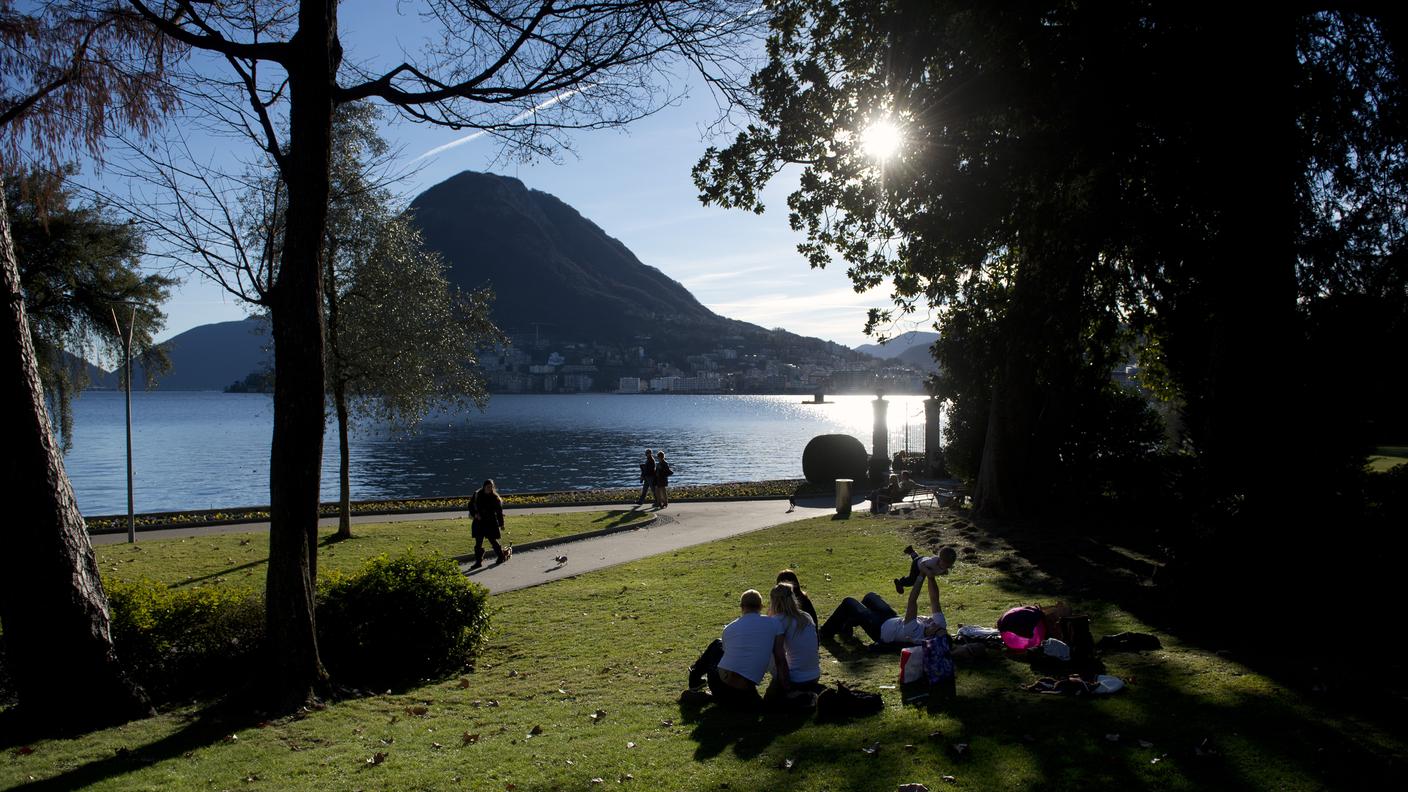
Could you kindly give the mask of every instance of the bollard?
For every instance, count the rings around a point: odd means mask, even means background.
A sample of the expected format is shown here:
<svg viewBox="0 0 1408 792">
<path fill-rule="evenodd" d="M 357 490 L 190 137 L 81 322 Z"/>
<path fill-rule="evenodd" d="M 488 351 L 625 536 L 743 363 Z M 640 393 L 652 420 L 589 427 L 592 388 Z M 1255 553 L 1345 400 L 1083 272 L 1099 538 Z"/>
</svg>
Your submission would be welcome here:
<svg viewBox="0 0 1408 792">
<path fill-rule="evenodd" d="M 853 479 L 835 479 L 836 501 L 836 511 L 839 516 L 844 517 L 849 517 L 851 510 L 851 500 Z"/>
</svg>

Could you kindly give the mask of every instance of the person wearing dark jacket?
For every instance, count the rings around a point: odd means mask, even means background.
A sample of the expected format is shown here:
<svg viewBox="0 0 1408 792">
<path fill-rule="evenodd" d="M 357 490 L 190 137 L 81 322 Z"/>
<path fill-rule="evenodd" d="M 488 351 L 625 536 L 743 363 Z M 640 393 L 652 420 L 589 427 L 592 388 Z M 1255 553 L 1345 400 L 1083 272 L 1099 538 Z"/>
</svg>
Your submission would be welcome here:
<svg viewBox="0 0 1408 792">
<path fill-rule="evenodd" d="M 656 455 L 655 474 L 655 507 L 660 508 L 668 507 L 668 489 L 669 477 L 675 473 L 667 462 L 664 451 L 658 451 Z"/>
<path fill-rule="evenodd" d="M 504 524 L 503 503 L 493 480 L 486 480 L 481 488 L 471 497 L 469 514 L 471 519 L 471 528 L 472 536 L 475 540 L 475 561 L 471 568 L 481 568 L 484 554 L 483 543 L 487 538 L 497 555 L 497 564 L 507 561 L 512 552 L 512 547 L 501 547 L 499 541 Z"/>
<path fill-rule="evenodd" d="M 655 487 L 655 464 L 651 449 L 645 449 L 645 461 L 640 464 L 640 479 L 642 483 L 641 492 L 636 505 L 643 505 L 644 500 L 648 494 L 653 495 Z"/>
</svg>

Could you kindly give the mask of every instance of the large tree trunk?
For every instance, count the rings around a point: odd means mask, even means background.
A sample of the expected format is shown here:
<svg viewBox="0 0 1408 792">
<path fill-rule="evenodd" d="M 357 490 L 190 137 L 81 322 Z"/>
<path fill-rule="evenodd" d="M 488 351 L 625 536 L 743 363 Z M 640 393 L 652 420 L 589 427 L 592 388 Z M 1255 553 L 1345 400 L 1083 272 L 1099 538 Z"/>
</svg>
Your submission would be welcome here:
<svg viewBox="0 0 1408 792">
<path fill-rule="evenodd" d="M 125 675 L 112 646 L 108 607 L 86 527 L 77 506 L 47 414 L 35 360 L 3 193 L 0 189 L 0 290 L 5 304 L 3 340 L 0 344 L 5 383 L 3 407 L 9 440 L 3 458 L 3 479 L 6 485 L 6 563 L 0 575 L 0 612 L 6 661 L 25 720 L 42 728 L 83 729 L 152 714 L 144 693 Z"/>
<path fill-rule="evenodd" d="M 334 84 L 341 51 L 336 35 L 336 3 L 332 0 L 302 0 L 293 59 L 287 64 L 290 96 L 290 134 L 283 175 L 288 191 L 288 219 L 278 279 L 271 296 L 271 315 L 275 354 L 275 410 L 270 472 L 271 525 L 269 566 L 266 586 L 268 629 L 266 692 L 272 707 L 289 710 L 307 703 L 326 676 L 318 654 L 314 610 L 317 538 L 324 417 L 324 389 L 322 261 L 328 207 Z"/>
</svg>

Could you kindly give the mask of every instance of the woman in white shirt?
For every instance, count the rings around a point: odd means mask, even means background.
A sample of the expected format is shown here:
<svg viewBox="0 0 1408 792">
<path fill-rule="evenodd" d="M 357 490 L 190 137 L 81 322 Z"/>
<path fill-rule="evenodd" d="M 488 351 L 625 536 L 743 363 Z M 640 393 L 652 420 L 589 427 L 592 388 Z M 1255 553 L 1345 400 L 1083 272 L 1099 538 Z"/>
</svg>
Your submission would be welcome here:
<svg viewBox="0 0 1408 792">
<path fill-rule="evenodd" d="M 786 689 L 818 693 L 822 688 L 819 682 L 820 668 L 816 625 L 811 616 L 803 610 L 797 600 L 795 588 L 789 583 L 779 583 L 770 592 L 769 616 L 779 621 L 782 626 L 783 652 L 787 664 Z"/>
</svg>

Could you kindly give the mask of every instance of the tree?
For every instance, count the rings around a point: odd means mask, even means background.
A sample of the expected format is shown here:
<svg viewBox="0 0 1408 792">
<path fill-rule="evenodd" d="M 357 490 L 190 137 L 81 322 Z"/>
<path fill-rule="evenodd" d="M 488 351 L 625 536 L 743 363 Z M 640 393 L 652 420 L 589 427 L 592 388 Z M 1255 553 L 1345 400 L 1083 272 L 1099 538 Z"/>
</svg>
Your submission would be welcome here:
<svg viewBox="0 0 1408 792">
<path fill-rule="evenodd" d="M 143 273 L 139 267 L 145 244 L 140 227 L 113 219 L 108 208 L 100 203 L 75 207 L 72 191 L 62 184 L 68 172 L 31 171 L 5 183 L 10 225 L 40 376 L 49 405 L 57 411 L 56 430 L 65 448 L 71 443 L 71 397 L 88 385 L 87 374 L 68 355 L 90 360 L 120 357 L 124 345 L 114 324 L 114 309 L 124 324 L 133 323 L 132 346 L 149 378 L 170 367 L 164 351 L 152 339 L 165 323 L 160 307 L 177 281 L 164 275 Z"/>
<path fill-rule="evenodd" d="M 1221 504 L 1248 524 L 1265 523 L 1288 500 L 1291 410 L 1303 386 L 1293 364 L 1305 341 L 1297 310 L 1297 227 L 1315 205 L 1339 234 L 1338 203 L 1316 187 L 1335 171 L 1297 151 L 1297 140 L 1326 145 L 1323 121 L 1296 132 L 1298 29 L 1362 9 L 1383 23 L 1369 48 L 1383 51 L 1402 17 L 1385 4 L 1363 3 L 1319 14 L 1303 8 L 1271 10 L 1160 2 L 1138 4 L 914 2 L 838 4 L 821 0 L 788 0 L 775 4 L 768 65 L 753 77 L 762 112 L 730 147 L 707 152 L 695 172 L 705 201 L 760 210 L 757 190 L 785 166 L 801 165 L 800 187 L 789 199 L 792 225 L 809 236 L 802 249 L 816 267 L 842 259 L 859 289 L 891 281 L 899 312 L 924 304 L 937 310 L 944 333 L 934 350 L 943 371 L 937 392 L 957 401 L 955 429 L 966 437 L 978 511 L 998 517 L 1031 514 L 1051 503 L 1048 472 L 1060 466 L 1084 410 L 1107 403 L 1108 372 L 1137 338 L 1166 372 L 1183 409 L 1187 443 L 1203 471 L 1189 501 Z M 1387 116 L 1398 104 L 1390 55 L 1347 67 L 1377 86 L 1366 101 Z M 883 123 L 898 127 L 907 145 L 883 165 L 864 153 L 865 129 Z M 1382 210 L 1356 228 L 1372 237 L 1376 257 L 1402 237 Z M 1341 120 L 1356 116 L 1330 93 L 1320 107 Z M 1394 194 L 1380 182 L 1374 207 L 1392 208 Z M 1381 148 L 1368 163 L 1403 162 Z M 1247 465 L 1250 452 L 1279 464 Z M 1246 369 L 1249 354 L 1259 361 L 1254 376 Z M 891 316 L 877 311 L 871 329 Z"/>
<path fill-rule="evenodd" d="M 144 694 L 125 673 L 113 649 L 107 603 L 92 550 L 47 414 L 10 228 L 9 211 L 0 206 L 0 293 L 5 305 L 0 350 L 0 366 L 6 372 L 2 403 L 8 426 L 3 474 L 8 494 L 7 566 L 0 578 L 0 621 L 3 625 L 7 668 L 14 681 L 19 709 L 33 725 L 74 729 L 124 720 L 152 712 Z M 141 132 L 175 104 L 164 82 L 164 67 L 172 52 L 128 16 L 109 7 L 93 9 L 82 3 L 55 2 L 34 12 L 17 11 L 9 0 L 0 0 L 0 71 L 7 75 L 0 93 L 0 180 L 20 171 L 26 155 L 56 166 L 61 157 L 79 148 L 97 153 L 103 135 L 110 129 L 127 127 Z"/>
<path fill-rule="evenodd" d="M 734 65 L 732 47 L 759 19 L 748 3 L 731 0 L 612 0 L 584 5 L 544 0 L 424 0 L 424 9 L 443 25 L 441 45 L 426 49 L 424 63 L 403 63 L 377 74 L 363 64 L 343 64 L 335 0 L 301 0 L 297 5 L 129 1 L 132 7 L 172 41 L 222 56 L 244 94 L 241 101 L 213 101 L 222 117 L 240 107 L 249 108 L 235 123 L 253 134 L 276 165 L 285 190 L 287 216 L 300 218 L 285 228 L 278 264 L 267 293 L 274 343 L 275 414 L 270 471 L 271 531 L 266 596 L 270 648 L 265 676 L 270 706 L 289 709 L 306 703 L 325 676 L 317 651 L 310 570 L 316 553 L 319 479 L 323 434 L 324 351 L 323 290 L 335 106 L 365 99 L 381 99 L 415 120 L 483 131 L 515 144 L 529 154 L 551 152 L 564 130 L 620 125 L 658 108 L 662 96 L 655 84 L 672 58 L 683 58 L 712 74 Z M 286 111 L 287 141 L 279 140 L 277 116 Z"/>
<path fill-rule="evenodd" d="M 334 121 L 332 193 L 327 230 L 325 280 L 327 343 L 327 386 L 337 420 L 339 449 L 339 538 L 351 538 L 348 427 L 355 417 L 379 419 L 406 428 L 415 426 L 435 405 L 484 405 L 488 395 L 475 364 L 475 349 L 503 336 L 488 318 L 491 296 L 487 290 L 465 296 L 448 283 L 441 257 L 424 249 L 420 234 L 409 217 L 396 215 L 388 177 L 380 174 L 390 148 L 376 129 L 377 110 L 366 101 L 339 106 Z"/>
<path fill-rule="evenodd" d="M 352 268 L 329 287 L 338 296 L 329 302 L 329 383 L 338 420 L 341 461 L 341 498 L 339 536 L 350 536 L 347 430 L 349 419 L 358 415 L 377 418 L 404 427 L 414 426 L 436 405 L 484 405 L 489 397 L 476 367 L 475 351 L 486 342 L 503 337 L 488 317 L 492 296 L 486 289 L 467 296 L 448 284 L 444 260 L 426 249 L 410 217 L 387 218 L 380 226 L 374 248 L 359 255 Z"/>
</svg>

